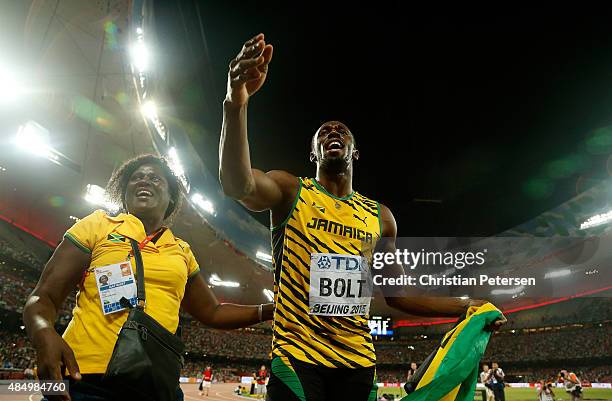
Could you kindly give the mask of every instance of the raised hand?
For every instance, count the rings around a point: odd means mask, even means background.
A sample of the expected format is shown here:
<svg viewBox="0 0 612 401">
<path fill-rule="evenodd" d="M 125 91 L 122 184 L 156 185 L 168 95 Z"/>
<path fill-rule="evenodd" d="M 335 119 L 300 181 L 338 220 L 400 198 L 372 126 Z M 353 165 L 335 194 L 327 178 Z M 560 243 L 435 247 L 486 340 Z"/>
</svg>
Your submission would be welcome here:
<svg viewBox="0 0 612 401">
<path fill-rule="evenodd" d="M 246 42 L 236 57 L 230 62 L 229 67 L 226 100 L 226 102 L 236 106 L 241 106 L 247 104 L 249 98 L 261 88 L 266 79 L 268 71 L 268 66 L 272 58 L 273 50 L 272 45 L 265 43 L 264 34 L 260 33 Z"/>
</svg>

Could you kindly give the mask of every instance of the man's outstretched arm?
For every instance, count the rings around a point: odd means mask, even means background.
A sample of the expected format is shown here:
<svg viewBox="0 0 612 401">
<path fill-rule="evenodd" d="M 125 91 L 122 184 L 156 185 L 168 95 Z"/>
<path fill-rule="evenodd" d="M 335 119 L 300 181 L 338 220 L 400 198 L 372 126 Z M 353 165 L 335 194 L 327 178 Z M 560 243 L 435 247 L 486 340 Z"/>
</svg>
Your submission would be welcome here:
<svg viewBox="0 0 612 401">
<path fill-rule="evenodd" d="M 225 194 L 238 200 L 251 210 L 260 211 L 274 208 L 285 203 L 286 198 L 291 198 L 297 188 L 298 182 L 297 178 L 284 171 L 271 171 L 266 173 L 251 167 L 247 130 L 247 109 L 249 98 L 262 87 L 267 77 L 269 64 L 272 58 L 273 49 L 271 45 L 266 43 L 262 33 L 245 42 L 237 57 L 230 62 L 228 75 L 227 92 L 223 107 L 223 120 L 219 151 L 220 163 L 219 178 Z"/>
<path fill-rule="evenodd" d="M 487 302 L 483 300 L 465 299 L 457 297 L 410 296 L 405 287 L 392 289 L 386 288 L 383 291 L 387 305 L 406 313 L 420 316 L 435 317 L 458 317 L 462 315 L 469 306 L 480 306 Z M 393 215 L 387 207 L 381 204 L 380 208 L 382 228 L 382 239 L 377 251 L 395 253 L 396 249 L 395 243 L 397 234 L 397 226 Z M 399 277 L 404 274 L 403 268 L 400 264 L 385 265 L 383 274 L 390 277 Z M 498 327 L 505 323 L 505 317 L 504 319 L 496 321 L 495 325 Z"/>
</svg>

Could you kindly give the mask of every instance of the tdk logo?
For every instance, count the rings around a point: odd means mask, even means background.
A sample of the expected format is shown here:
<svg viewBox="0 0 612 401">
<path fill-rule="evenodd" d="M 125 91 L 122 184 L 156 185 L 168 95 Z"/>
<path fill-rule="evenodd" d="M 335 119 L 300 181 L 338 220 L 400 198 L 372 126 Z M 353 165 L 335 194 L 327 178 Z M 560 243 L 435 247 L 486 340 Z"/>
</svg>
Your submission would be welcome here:
<svg viewBox="0 0 612 401">
<path fill-rule="evenodd" d="M 363 271 L 362 263 L 363 258 L 354 256 L 346 255 L 320 255 L 316 265 L 322 270 L 350 271 Z"/>
</svg>

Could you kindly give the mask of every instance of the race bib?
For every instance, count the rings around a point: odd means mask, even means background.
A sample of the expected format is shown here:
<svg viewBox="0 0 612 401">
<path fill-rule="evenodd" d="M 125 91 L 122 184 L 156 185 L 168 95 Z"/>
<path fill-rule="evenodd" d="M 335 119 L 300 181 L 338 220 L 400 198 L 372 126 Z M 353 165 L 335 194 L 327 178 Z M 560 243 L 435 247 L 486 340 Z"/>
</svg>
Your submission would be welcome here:
<svg viewBox="0 0 612 401">
<path fill-rule="evenodd" d="M 102 310 L 105 315 L 119 311 L 126 309 L 120 305 L 120 298 L 125 297 L 134 306 L 137 302 L 137 289 L 131 266 L 129 260 L 121 263 L 95 268 L 94 270 L 96 282 L 100 297 Z"/>
<path fill-rule="evenodd" d="M 369 267 L 366 259 L 360 256 L 320 253 L 311 254 L 310 275 L 309 310 L 311 315 L 336 316 L 346 316 L 365 315 L 369 314 L 369 310 L 373 286 Z"/>
</svg>

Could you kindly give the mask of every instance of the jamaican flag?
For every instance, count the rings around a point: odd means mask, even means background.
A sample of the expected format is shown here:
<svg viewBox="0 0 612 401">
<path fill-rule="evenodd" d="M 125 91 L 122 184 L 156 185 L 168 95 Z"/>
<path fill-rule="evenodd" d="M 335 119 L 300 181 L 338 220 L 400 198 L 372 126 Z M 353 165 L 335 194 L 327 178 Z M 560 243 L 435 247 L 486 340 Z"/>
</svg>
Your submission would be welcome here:
<svg viewBox="0 0 612 401">
<path fill-rule="evenodd" d="M 406 388 L 409 394 L 400 401 L 473 401 L 479 368 L 479 363 L 488 343 L 491 333 L 484 328 L 503 315 L 493 304 L 488 303 L 478 307 L 470 307 L 466 313 L 449 332 L 445 334 L 440 345 L 425 361 L 417 370 L 412 381 L 406 384 Z"/>
</svg>

